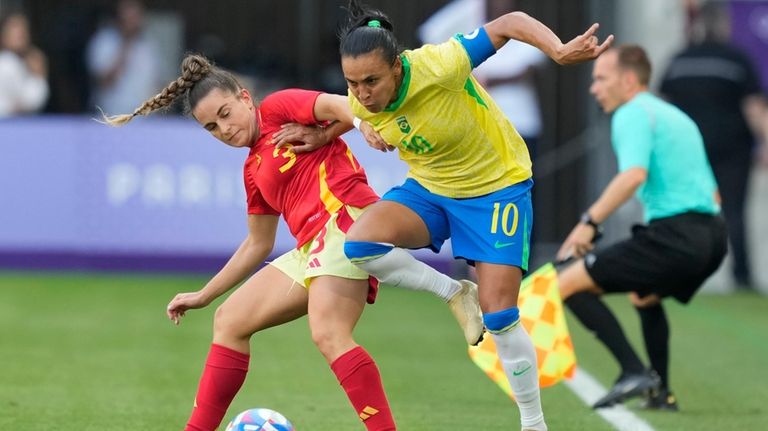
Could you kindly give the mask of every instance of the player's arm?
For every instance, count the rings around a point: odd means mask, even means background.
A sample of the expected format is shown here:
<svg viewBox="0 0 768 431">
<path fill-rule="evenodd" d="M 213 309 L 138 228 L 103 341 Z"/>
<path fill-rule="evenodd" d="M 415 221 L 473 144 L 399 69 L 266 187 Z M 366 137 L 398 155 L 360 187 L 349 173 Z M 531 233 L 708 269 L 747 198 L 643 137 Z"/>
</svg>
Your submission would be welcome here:
<svg viewBox="0 0 768 431">
<path fill-rule="evenodd" d="M 309 127 L 292 123 L 281 126 L 281 130 L 274 134 L 272 140 L 278 148 L 290 143 L 294 146 L 292 150 L 296 153 L 308 152 L 319 148 L 352 129 L 354 125 L 354 118 L 346 97 L 338 95 L 323 93 L 317 97 L 314 107 L 314 116 L 319 122 L 331 121 L 332 123 L 325 127 Z M 384 151 L 395 149 L 386 144 L 377 132 L 366 122 L 361 122 L 360 127 L 361 132 L 371 147 Z M 296 146 L 295 142 L 304 143 Z"/>
<path fill-rule="evenodd" d="M 349 105 L 348 98 L 344 96 L 327 94 L 322 94 L 317 100 L 315 104 L 315 114 L 317 118 L 332 119 L 339 121 L 347 125 L 353 125 L 358 122 L 357 126 L 368 144 L 373 148 L 384 152 L 393 150 L 396 148 L 386 143 L 379 133 L 375 131 L 371 125 L 366 122 L 355 118 Z"/>
<path fill-rule="evenodd" d="M 609 35 L 602 44 L 598 44 L 598 39 L 595 34 L 600 24 L 593 24 L 587 31 L 564 44 L 554 32 L 538 20 L 522 12 L 517 11 L 503 15 L 484 25 L 484 29 L 490 42 L 496 51 L 511 39 L 527 43 L 538 48 L 559 64 L 575 64 L 596 58 L 611 45 L 614 35 Z M 479 33 L 478 38 L 483 37 Z"/>
<path fill-rule="evenodd" d="M 314 125 L 305 125 L 298 123 L 288 123 L 281 125 L 281 129 L 273 134 L 271 141 L 278 149 L 290 144 L 293 153 L 301 153 L 315 150 L 329 143 L 336 138 L 349 131 L 352 127 L 338 121 L 334 121 L 326 126 Z"/>
<path fill-rule="evenodd" d="M 601 224 L 615 211 L 635 194 L 637 190 L 647 179 L 647 170 L 642 167 L 632 167 L 620 173 L 614 177 L 598 199 L 589 208 L 585 214 L 595 224 Z M 582 256 L 592 249 L 595 235 L 595 226 L 587 222 L 580 222 L 573 229 L 559 250 L 557 257 L 562 260 L 572 256 Z"/>
<path fill-rule="evenodd" d="M 202 290 L 204 296 L 208 303 L 238 284 L 258 268 L 270 254 L 274 245 L 278 221 L 278 217 L 273 215 L 248 215 L 248 235 L 225 265 L 206 285 Z"/>
<path fill-rule="evenodd" d="M 231 289 L 242 281 L 256 270 L 270 254 L 274 245 L 278 221 L 278 217 L 271 215 L 248 215 L 248 235 L 222 269 L 200 290 L 195 292 L 177 294 L 167 306 L 167 316 L 178 325 L 180 318 L 184 316 L 186 310 L 206 307 L 215 299 Z"/>
<path fill-rule="evenodd" d="M 312 151 L 327 144 L 353 128 L 353 116 L 345 98 L 341 96 L 322 93 L 316 97 L 313 109 L 313 114 L 316 122 L 329 122 L 324 126 L 314 125 L 310 126 L 297 123 L 291 123 L 283 124 L 278 132 L 273 134 L 271 141 L 279 148 L 290 144 L 295 153 Z"/>
</svg>

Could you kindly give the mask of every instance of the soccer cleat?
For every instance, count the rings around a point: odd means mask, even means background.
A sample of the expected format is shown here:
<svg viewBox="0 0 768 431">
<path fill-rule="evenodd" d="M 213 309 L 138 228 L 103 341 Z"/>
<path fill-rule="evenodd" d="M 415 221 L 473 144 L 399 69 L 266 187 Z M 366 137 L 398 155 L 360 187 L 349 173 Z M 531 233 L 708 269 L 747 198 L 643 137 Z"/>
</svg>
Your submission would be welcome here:
<svg viewBox="0 0 768 431">
<path fill-rule="evenodd" d="M 656 390 L 651 390 L 645 393 L 644 398 L 639 407 L 642 409 L 650 410 L 671 411 L 678 411 L 679 409 L 676 398 L 672 392 L 667 389 L 660 389 Z"/>
<path fill-rule="evenodd" d="M 461 289 L 448 302 L 449 308 L 458 322 L 464 333 L 465 339 L 469 345 L 477 345 L 483 338 L 484 327 L 481 309 L 480 310 L 477 286 L 474 282 L 467 280 L 460 280 Z"/>
<path fill-rule="evenodd" d="M 633 397 L 639 396 L 648 391 L 657 391 L 660 384 L 660 380 L 657 374 L 651 371 L 647 371 L 637 374 L 627 374 L 621 376 L 607 394 L 597 401 L 592 408 L 598 408 L 609 407 Z"/>
</svg>

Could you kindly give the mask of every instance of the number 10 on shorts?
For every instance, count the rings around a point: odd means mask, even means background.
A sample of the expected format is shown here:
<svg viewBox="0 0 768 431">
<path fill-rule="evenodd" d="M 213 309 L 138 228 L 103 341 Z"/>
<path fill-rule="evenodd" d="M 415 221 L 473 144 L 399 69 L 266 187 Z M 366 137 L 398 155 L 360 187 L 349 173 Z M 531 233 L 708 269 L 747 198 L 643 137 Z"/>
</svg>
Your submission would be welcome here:
<svg viewBox="0 0 768 431">
<path fill-rule="evenodd" d="M 505 204 L 503 210 L 501 208 L 502 204 L 498 202 L 494 203 L 494 208 L 491 227 L 491 234 L 497 234 L 500 223 L 503 233 L 507 236 L 514 236 L 517 230 L 519 215 L 519 211 L 516 205 L 512 203 Z"/>
</svg>

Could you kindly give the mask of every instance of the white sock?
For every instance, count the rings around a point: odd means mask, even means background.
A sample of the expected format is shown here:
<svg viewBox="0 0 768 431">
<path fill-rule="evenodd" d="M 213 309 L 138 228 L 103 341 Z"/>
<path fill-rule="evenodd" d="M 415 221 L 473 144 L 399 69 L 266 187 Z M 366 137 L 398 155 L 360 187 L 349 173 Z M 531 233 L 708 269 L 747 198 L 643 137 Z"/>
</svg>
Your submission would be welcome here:
<svg viewBox="0 0 768 431">
<path fill-rule="evenodd" d="M 391 251 L 380 257 L 369 261 L 356 263 L 357 266 L 378 279 L 382 283 L 393 286 L 414 290 L 426 291 L 431 292 L 446 301 L 453 297 L 461 288 L 459 282 L 439 272 L 425 263 L 419 261 L 406 251 L 400 248 L 393 248 Z"/>
<path fill-rule="evenodd" d="M 547 430 L 541 405 L 537 366 L 537 361 L 535 349 L 530 338 L 522 324 L 518 323 L 511 330 L 498 334 L 492 334 L 495 342 L 498 354 L 516 400 L 520 413 L 522 427 L 527 428 Z"/>
</svg>

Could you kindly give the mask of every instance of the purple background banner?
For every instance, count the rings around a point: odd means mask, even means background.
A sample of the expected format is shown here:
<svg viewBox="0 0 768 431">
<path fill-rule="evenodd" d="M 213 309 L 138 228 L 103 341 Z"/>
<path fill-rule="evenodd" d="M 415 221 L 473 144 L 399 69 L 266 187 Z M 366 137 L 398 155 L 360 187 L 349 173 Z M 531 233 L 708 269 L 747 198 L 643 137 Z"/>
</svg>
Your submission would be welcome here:
<svg viewBox="0 0 768 431">
<path fill-rule="evenodd" d="M 763 90 L 768 94 L 768 0 L 735 0 L 730 3 L 732 26 L 732 36 L 735 43 L 745 49 L 749 53 L 754 64 L 759 70 Z"/>
<path fill-rule="evenodd" d="M 246 237 L 245 195 L 242 181 L 242 162 L 248 150 L 232 149 L 217 141 L 191 120 L 175 117 L 138 119 L 123 128 L 112 128 L 83 117 L 31 117 L 0 121 L 0 267 L 13 268 L 144 269 L 216 270 Z M 371 184 L 380 194 L 403 181 L 407 169 L 394 153 L 383 154 L 369 148 L 356 130 L 347 134 L 345 138 L 368 173 Z M 295 243 L 282 222 L 274 250 L 279 254 L 293 247 Z M 445 250 L 441 255 L 423 254 L 429 259 L 451 260 Z"/>
</svg>

